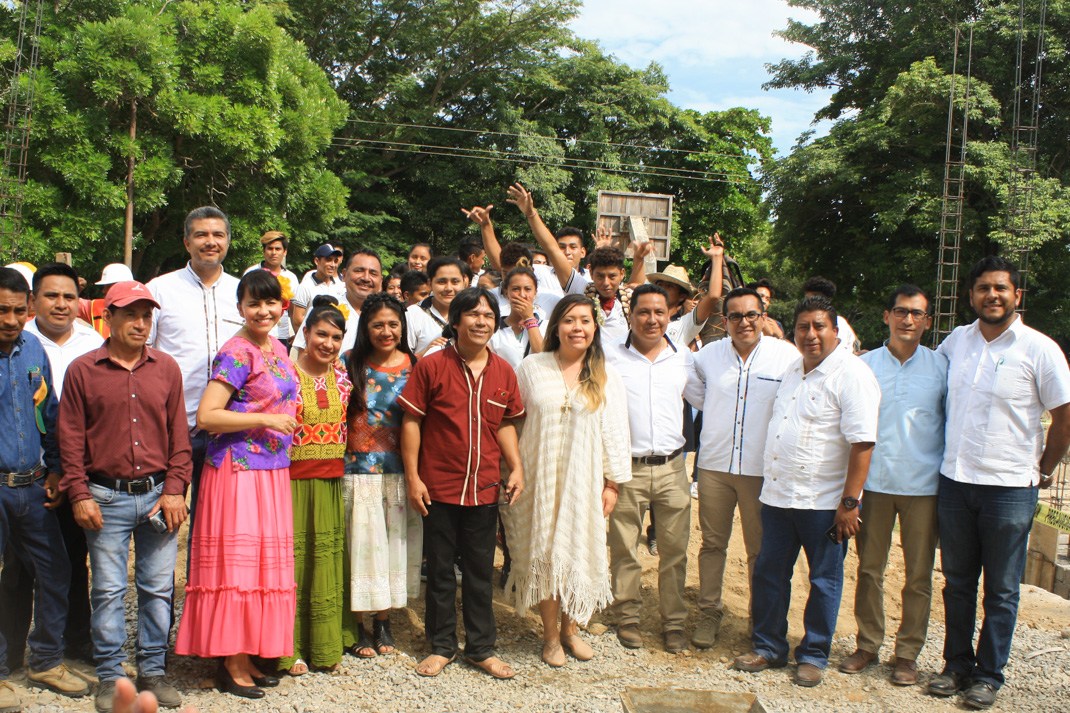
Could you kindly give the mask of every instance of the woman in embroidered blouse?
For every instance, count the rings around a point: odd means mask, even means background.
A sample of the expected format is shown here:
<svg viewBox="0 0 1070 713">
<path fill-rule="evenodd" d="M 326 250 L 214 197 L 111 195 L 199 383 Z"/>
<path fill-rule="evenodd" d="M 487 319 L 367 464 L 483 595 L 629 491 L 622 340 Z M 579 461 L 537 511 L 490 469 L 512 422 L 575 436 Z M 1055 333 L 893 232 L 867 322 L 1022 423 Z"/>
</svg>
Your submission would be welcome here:
<svg viewBox="0 0 1070 713">
<path fill-rule="evenodd" d="M 416 360 L 407 343 L 405 309 L 400 301 L 384 293 L 370 296 L 363 305 L 356 343 L 349 357 L 348 366 L 353 388 L 349 411 L 346 477 L 352 508 L 348 538 L 350 562 L 350 606 L 354 612 L 374 612 L 372 639 L 359 621 L 359 639 L 350 651 L 361 659 L 392 652 L 395 645 L 390 628 L 389 609 L 405 607 L 409 598 L 419 594 L 419 572 L 422 555 L 422 519 L 409 505 L 400 451 L 401 407 L 396 403 Z"/>
<path fill-rule="evenodd" d="M 296 676 L 307 673 L 310 667 L 332 671 L 340 664 L 344 651 L 344 621 L 348 620 L 348 608 L 343 596 L 345 537 L 343 485 L 344 459 L 347 430 L 346 413 L 352 387 L 344 366 L 338 359 L 344 335 L 346 321 L 333 296 L 319 295 L 312 301 L 312 308 L 303 325 L 306 346 L 297 360 L 298 392 L 297 426 L 290 451 L 290 473 L 294 520 L 294 563 L 297 585 L 297 609 L 294 627 L 294 655 L 280 659 L 279 667 Z"/>
<path fill-rule="evenodd" d="M 212 364 L 211 379 L 204 392 L 197 414 L 197 426 L 213 434 L 208 446 L 192 536 L 191 562 L 183 614 L 174 648 L 178 654 L 221 658 L 216 679 L 220 690 L 248 698 L 263 698 L 263 686 L 278 685 L 278 679 L 262 673 L 250 656 L 272 659 L 292 655 L 295 602 L 293 532 L 288 451 L 296 425 L 297 376 L 282 344 L 270 334 L 284 311 L 279 281 L 267 271 L 256 270 L 242 277 L 237 290 L 239 309 L 246 325 L 220 349 Z"/>
<path fill-rule="evenodd" d="M 524 359 L 517 371 L 518 384 L 527 413 L 519 441 L 526 483 L 525 497 L 501 509 L 513 561 L 505 592 L 514 592 L 518 612 L 538 603 L 543 625 L 543 661 L 556 668 L 565 664 L 565 650 L 581 661 L 593 658 L 593 650 L 578 634 L 577 624 L 586 624 L 592 615 L 612 602 L 605 520 L 616 504 L 618 484 L 631 479 L 630 440 L 625 390 L 619 374 L 604 362 L 596 306 L 585 295 L 566 295 L 555 307 L 549 319 L 545 351 Z"/>
</svg>

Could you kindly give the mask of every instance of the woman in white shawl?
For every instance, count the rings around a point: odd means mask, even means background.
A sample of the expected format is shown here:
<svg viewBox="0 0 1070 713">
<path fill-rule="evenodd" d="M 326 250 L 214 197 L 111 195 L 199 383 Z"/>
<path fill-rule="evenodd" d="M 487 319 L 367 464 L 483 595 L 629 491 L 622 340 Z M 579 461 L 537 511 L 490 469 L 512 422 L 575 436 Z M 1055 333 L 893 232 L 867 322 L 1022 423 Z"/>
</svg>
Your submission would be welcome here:
<svg viewBox="0 0 1070 713">
<path fill-rule="evenodd" d="M 581 661 L 594 657 L 592 648 L 578 636 L 577 624 L 586 624 L 594 613 L 611 604 L 612 594 L 606 547 L 606 518 L 617 503 L 618 484 L 631 478 L 629 430 L 625 391 L 620 375 L 604 362 L 597 314 L 592 301 L 579 294 L 563 297 L 551 314 L 544 351 L 525 358 L 516 373 L 527 414 L 519 442 L 526 483 L 524 497 L 502 511 L 512 557 L 512 568 L 505 592 L 515 591 L 516 607 L 521 612 L 538 602 L 543 624 L 543 661 L 554 667 L 565 665 L 565 650 Z"/>
</svg>

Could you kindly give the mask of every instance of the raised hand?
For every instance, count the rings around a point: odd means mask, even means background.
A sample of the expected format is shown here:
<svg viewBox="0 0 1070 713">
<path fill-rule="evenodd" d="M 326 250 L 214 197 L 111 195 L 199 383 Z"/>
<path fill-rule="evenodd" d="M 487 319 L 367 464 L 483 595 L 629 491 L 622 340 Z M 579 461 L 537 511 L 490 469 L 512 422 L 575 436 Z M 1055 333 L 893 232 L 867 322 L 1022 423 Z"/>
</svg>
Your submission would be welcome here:
<svg viewBox="0 0 1070 713">
<path fill-rule="evenodd" d="M 612 236 L 608 228 L 600 226 L 596 229 L 595 236 L 595 248 L 610 246 L 612 243 Z"/>
<path fill-rule="evenodd" d="M 709 237 L 709 247 L 701 246 L 702 253 L 712 260 L 716 257 L 723 257 L 724 251 L 724 244 L 718 232 L 715 232 L 713 236 Z"/>
<path fill-rule="evenodd" d="M 532 195 L 523 185 L 518 182 L 506 188 L 508 196 L 507 202 L 517 206 L 518 209 L 523 213 L 525 217 L 531 217 L 535 211 L 534 203 Z"/>
<path fill-rule="evenodd" d="M 654 252 L 654 243 L 647 241 L 649 242 L 632 242 L 630 246 L 634 260 L 642 260 L 647 256 Z"/>
<path fill-rule="evenodd" d="M 471 210 L 461 209 L 462 213 L 473 222 L 482 227 L 489 225 L 491 221 L 490 216 L 490 211 L 495 207 L 491 204 L 485 207 L 475 206 Z"/>
</svg>

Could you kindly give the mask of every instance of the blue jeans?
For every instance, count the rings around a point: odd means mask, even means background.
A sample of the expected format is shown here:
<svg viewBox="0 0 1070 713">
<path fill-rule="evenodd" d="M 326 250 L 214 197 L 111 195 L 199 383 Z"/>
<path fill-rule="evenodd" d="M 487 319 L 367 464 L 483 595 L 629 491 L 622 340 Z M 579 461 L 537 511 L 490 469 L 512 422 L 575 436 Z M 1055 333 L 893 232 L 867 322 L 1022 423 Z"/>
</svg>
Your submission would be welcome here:
<svg viewBox="0 0 1070 713">
<path fill-rule="evenodd" d="M 805 553 L 809 568 L 810 590 L 804 612 L 804 636 L 794 653 L 796 662 L 811 664 L 823 669 L 827 664 L 839 609 L 843 582 L 843 563 L 847 550 L 847 540 L 837 545 L 824 536 L 835 520 L 835 510 L 784 509 L 763 504 L 761 512 L 762 526 L 761 549 L 755 565 L 752 593 L 753 648 L 755 652 L 772 662 L 786 662 L 789 648 L 787 637 L 792 574 L 801 548 Z"/>
<path fill-rule="evenodd" d="M 0 554 L 4 553 L 9 544 L 36 578 L 37 584 L 34 594 L 34 627 L 28 638 L 30 653 L 28 664 L 34 671 L 45 671 L 62 663 L 64 648 L 63 634 L 67 617 L 67 597 L 70 579 L 70 566 L 58 520 L 53 512 L 43 507 L 47 499 L 44 487 L 45 482 L 42 478 L 29 485 L 18 487 L 0 486 Z M 7 666 L 8 653 L 6 639 L 0 633 L 0 680 L 8 678 L 10 672 Z"/>
<path fill-rule="evenodd" d="M 989 683 L 998 689 L 1004 682 L 1002 671 L 1008 660 L 1016 622 L 1021 580 L 1027 556 L 1027 544 L 1038 496 L 1036 487 L 1003 487 L 961 483 L 941 476 L 938 497 L 938 517 L 942 565 L 945 578 L 944 597 L 946 628 L 944 652 L 945 669 Z M 984 577 L 984 618 L 976 651 L 973 647 L 978 581 L 983 571 Z"/>
<path fill-rule="evenodd" d="M 150 493 L 131 495 L 90 483 L 90 490 L 101 511 L 104 526 L 98 531 L 86 530 L 92 571 L 92 634 L 97 675 L 100 681 L 112 681 L 124 676 L 123 668 L 126 627 L 124 601 L 128 580 L 129 539 L 133 536 L 135 548 L 135 579 L 138 597 L 137 662 L 139 673 L 145 676 L 164 675 L 169 633 L 174 571 L 177 553 L 177 532 L 157 533 L 146 519 L 162 494 L 163 483 Z"/>
</svg>

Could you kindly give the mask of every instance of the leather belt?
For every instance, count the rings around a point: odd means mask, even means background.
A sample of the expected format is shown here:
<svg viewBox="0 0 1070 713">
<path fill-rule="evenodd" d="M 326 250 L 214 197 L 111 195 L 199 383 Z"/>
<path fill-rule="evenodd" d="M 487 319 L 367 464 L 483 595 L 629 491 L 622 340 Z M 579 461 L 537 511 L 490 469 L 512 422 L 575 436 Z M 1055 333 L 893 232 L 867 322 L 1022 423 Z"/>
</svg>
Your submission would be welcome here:
<svg viewBox="0 0 1070 713">
<path fill-rule="evenodd" d="M 632 457 L 632 465 L 657 466 L 663 465 L 673 460 L 683 452 L 683 447 L 667 455 L 652 455 L 636 457 Z"/>
<path fill-rule="evenodd" d="M 9 487 L 23 487 L 31 484 L 44 475 L 46 469 L 42 466 L 38 466 L 27 473 L 0 473 L 0 484 Z"/>
<path fill-rule="evenodd" d="M 88 480 L 97 485 L 130 494 L 148 494 L 164 481 L 166 474 L 162 471 L 146 477 L 135 479 L 121 479 L 113 478 L 97 473 L 88 473 Z"/>
</svg>

